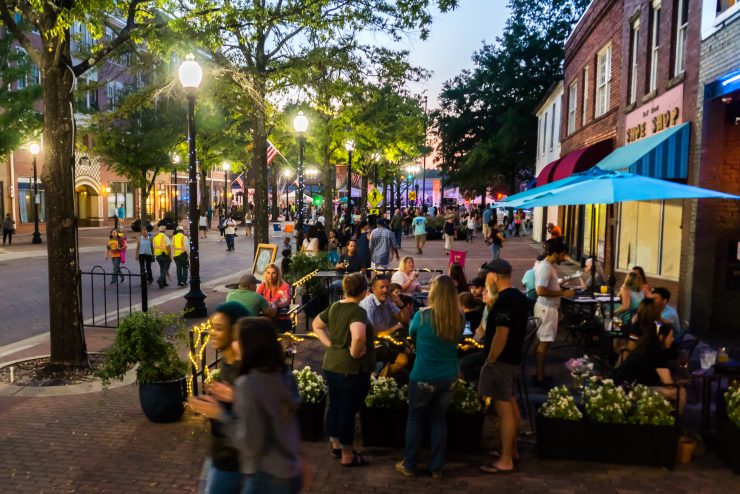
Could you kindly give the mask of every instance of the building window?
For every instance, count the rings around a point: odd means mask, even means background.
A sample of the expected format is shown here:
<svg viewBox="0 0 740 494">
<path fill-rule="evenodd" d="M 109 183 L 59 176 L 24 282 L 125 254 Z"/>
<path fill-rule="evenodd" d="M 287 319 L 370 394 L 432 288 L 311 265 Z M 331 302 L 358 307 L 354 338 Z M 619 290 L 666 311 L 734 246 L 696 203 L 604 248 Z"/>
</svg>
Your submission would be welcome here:
<svg viewBox="0 0 740 494">
<path fill-rule="evenodd" d="M 18 203 L 20 219 L 20 223 L 30 223 L 34 221 L 34 209 L 35 209 L 33 181 L 32 177 L 18 177 Z M 39 221 L 44 222 L 46 218 L 45 189 L 40 179 L 38 182 L 38 189 Z"/>
<path fill-rule="evenodd" d="M 718 0 L 717 3 L 717 14 L 723 13 L 724 12 L 730 8 L 737 4 L 737 0 Z"/>
<path fill-rule="evenodd" d="M 582 118 L 582 126 L 586 126 L 587 116 L 588 97 L 589 91 L 588 83 L 589 77 L 589 66 L 585 66 L 583 73 L 583 85 Z"/>
<path fill-rule="evenodd" d="M 660 39 L 660 20 L 661 4 L 660 0 L 653 0 L 652 4 L 651 13 L 650 40 L 650 47 L 649 56 L 650 58 L 648 80 L 648 93 L 651 93 L 657 89 L 658 55 L 659 55 Z"/>
<path fill-rule="evenodd" d="M 544 155 L 546 149 L 547 133 L 548 112 L 545 112 L 544 119 L 542 135 L 542 154 Z"/>
<path fill-rule="evenodd" d="M 577 87 L 578 81 L 576 80 L 570 85 L 569 90 L 568 117 L 568 134 L 572 134 L 576 129 L 576 122 L 577 100 Z"/>
<path fill-rule="evenodd" d="M 555 133 L 554 129 L 555 129 L 556 103 L 553 103 L 552 108 L 552 114 L 550 130 L 550 144 L 549 149 L 552 153 L 553 150 Z"/>
<path fill-rule="evenodd" d="M 109 218 L 117 214 L 117 209 L 122 205 L 124 206 L 126 218 L 132 218 L 134 214 L 134 209 L 133 188 L 129 183 L 123 182 L 110 182 L 111 191 L 108 195 L 108 216 Z"/>
<path fill-rule="evenodd" d="M 639 19 L 636 19 L 632 24 L 631 28 L 630 47 L 630 61 L 629 59 L 630 66 L 629 93 L 628 104 L 635 103 L 637 98 L 637 82 L 638 60 L 639 26 Z"/>
<path fill-rule="evenodd" d="M 641 265 L 647 273 L 677 279 L 679 275 L 680 265 L 680 256 L 682 208 L 682 201 L 678 200 L 665 201 L 623 202 L 620 207 L 619 222 L 620 227 L 617 260 L 618 269 L 628 270 L 635 265 Z"/>
<path fill-rule="evenodd" d="M 610 102 L 611 74 L 611 44 L 607 44 L 597 55 L 596 93 L 596 100 L 595 117 L 597 118 L 604 114 L 609 110 Z"/>
<path fill-rule="evenodd" d="M 688 20 L 688 8 L 689 0 L 676 0 L 675 4 L 676 38 L 674 68 L 674 77 L 684 72 L 685 66 L 685 59 L 686 43 Z"/>
</svg>

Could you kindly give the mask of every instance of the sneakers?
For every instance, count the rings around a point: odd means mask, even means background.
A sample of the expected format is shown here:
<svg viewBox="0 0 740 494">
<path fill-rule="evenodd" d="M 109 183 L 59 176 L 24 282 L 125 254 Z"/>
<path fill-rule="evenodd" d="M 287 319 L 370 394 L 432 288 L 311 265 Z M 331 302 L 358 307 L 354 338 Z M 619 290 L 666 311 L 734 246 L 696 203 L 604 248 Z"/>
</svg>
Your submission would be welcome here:
<svg viewBox="0 0 740 494">
<path fill-rule="evenodd" d="M 415 477 L 416 475 L 417 474 L 413 471 L 406 468 L 403 461 L 400 461 L 395 464 L 395 470 L 401 474 L 406 477 Z"/>
</svg>

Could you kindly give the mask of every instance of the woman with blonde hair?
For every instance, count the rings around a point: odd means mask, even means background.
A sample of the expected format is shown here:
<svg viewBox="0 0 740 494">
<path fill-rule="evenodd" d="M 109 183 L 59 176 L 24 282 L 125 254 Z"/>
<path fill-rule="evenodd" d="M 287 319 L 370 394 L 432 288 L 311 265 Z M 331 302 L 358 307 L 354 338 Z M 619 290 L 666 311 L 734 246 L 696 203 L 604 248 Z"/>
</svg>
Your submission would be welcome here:
<svg viewBox="0 0 740 494">
<path fill-rule="evenodd" d="M 409 256 L 405 256 L 400 259 L 398 270 L 393 275 L 391 279 L 391 283 L 396 283 L 402 286 L 402 292 L 412 294 L 421 290 L 421 289 L 417 281 L 419 274 L 415 269 L 414 257 Z"/>
<path fill-rule="evenodd" d="M 643 281 L 637 272 L 631 271 L 626 276 L 623 284 L 620 290 L 621 306 L 614 311 L 614 315 L 620 316 L 624 322 L 629 323 L 632 316 L 637 310 L 641 301 L 645 296 L 643 289 Z"/>
<path fill-rule="evenodd" d="M 261 295 L 276 309 L 277 313 L 274 319 L 280 330 L 283 332 L 292 330 L 288 312 L 291 300 L 291 287 L 283 280 L 280 269 L 276 264 L 271 263 L 266 266 L 262 283 L 257 287 L 256 292 Z"/>
<path fill-rule="evenodd" d="M 427 468 L 433 478 L 441 478 L 447 440 L 446 413 L 454 393 L 453 386 L 458 375 L 457 352 L 457 344 L 461 336 L 465 322 L 459 303 L 457 289 L 452 278 L 444 275 L 435 278 L 431 284 L 428 301 L 428 307 L 417 312 L 410 325 L 409 334 L 416 346 L 416 358 L 409 379 L 409 409 L 407 423 L 404 460 L 395 465 L 396 470 L 405 476 L 414 476 L 416 472 L 418 453 L 422 442 L 424 421 L 427 416 L 431 427 L 431 451 L 429 463 Z"/>
</svg>

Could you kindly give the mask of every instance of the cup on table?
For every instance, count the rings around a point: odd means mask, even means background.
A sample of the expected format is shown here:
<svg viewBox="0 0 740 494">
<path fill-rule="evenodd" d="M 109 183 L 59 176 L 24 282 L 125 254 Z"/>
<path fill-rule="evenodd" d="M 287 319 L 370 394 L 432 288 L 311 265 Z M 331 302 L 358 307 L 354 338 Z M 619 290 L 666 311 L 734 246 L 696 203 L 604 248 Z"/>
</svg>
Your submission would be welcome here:
<svg viewBox="0 0 740 494">
<path fill-rule="evenodd" d="M 612 332 L 613 322 L 611 319 L 606 318 L 605 320 L 604 318 L 604 328 L 606 332 Z"/>
<path fill-rule="evenodd" d="M 603 294 L 607 294 L 608 292 L 608 286 L 606 285 L 601 285 L 600 288 L 600 293 Z"/>
<path fill-rule="evenodd" d="M 700 354 L 700 365 L 702 370 L 706 370 L 713 366 L 716 362 L 717 352 L 713 350 L 703 350 Z"/>
</svg>

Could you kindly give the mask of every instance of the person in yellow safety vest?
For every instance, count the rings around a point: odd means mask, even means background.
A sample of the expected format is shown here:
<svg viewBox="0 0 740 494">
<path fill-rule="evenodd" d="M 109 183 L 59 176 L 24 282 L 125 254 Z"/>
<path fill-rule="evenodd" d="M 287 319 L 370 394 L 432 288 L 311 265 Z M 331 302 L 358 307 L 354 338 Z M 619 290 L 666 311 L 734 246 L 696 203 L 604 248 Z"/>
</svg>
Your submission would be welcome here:
<svg viewBox="0 0 740 494">
<path fill-rule="evenodd" d="M 173 255 L 176 266 L 176 272 L 178 287 L 182 287 L 186 286 L 187 282 L 189 263 L 189 256 L 190 246 L 188 237 L 184 233 L 183 227 L 178 226 L 172 239 Z"/>
<path fill-rule="evenodd" d="M 160 274 L 157 280 L 157 283 L 160 289 L 167 285 L 167 277 L 170 265 L 172 261 L 172 249 L 170 240 L 165 233 L 166 227 L 162 224 L 158 229 L 159 233 L 153 237 L 154 255 L 160 269 Z"/>
</svg>

